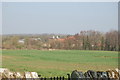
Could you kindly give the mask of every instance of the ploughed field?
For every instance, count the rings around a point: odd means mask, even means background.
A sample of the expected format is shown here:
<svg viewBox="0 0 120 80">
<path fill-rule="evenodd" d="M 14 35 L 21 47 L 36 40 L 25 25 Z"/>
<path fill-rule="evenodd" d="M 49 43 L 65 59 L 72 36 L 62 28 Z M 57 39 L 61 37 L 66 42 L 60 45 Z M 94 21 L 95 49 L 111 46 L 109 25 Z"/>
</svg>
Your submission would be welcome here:
<svg viewBox="0 0 120 80">
<path fill-rule="evenodd" d="M 105 71 L 109 69 L 114 69 L 118 67 L 118 52 L 112 51 L 93 51 L 75 50 L 57 50 L 51 51 L 43 50 L 45 51 L 39 50 L 3 50 L 2 53 L 2 66 L 3 68 L 7 68 L 11 70 L 12 71 L 20 72 L 29 71 L 37 72 L 39 74 L 45 77 L 60 76 L 66 76 L 67 73 L 71 73 L 74 70 L 79 70 L 85 72 L 83 71 L 92 70 L 101 70 Z"/>
</svg>

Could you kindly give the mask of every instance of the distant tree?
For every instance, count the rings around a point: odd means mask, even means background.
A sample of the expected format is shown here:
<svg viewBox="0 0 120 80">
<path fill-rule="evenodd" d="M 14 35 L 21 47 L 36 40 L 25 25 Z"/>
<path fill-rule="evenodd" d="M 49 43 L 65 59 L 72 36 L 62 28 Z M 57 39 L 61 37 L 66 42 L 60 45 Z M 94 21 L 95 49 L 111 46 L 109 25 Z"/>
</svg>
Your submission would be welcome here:
<svg viewBox="0 0 120 80">
<path fill-rule="evenodd" d="M 105 49 L 107 50 L 114 51 L 118 50 L 118 31 L 114 30 L 110 31 L 105 34 L 106 37 L 105 46 L 106 44 Z"/>
<path fill-rule="evenodd" d="M 104 50 L 104 37 L 102 37 L 101 40 L 101 50 Z"/>
</svg>

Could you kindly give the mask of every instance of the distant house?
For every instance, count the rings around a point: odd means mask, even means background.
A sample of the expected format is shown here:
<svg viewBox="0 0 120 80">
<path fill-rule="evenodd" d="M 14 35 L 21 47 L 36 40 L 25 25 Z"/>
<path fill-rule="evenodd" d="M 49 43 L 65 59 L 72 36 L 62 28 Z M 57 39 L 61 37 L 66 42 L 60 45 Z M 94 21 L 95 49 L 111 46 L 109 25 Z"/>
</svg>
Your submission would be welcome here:
<svg viewBox="0 0 120 80">
<path fill-rule="evenodd" d="M 70 36 L 65 39 L 75 39 L 75 37 L 74 36 Z"/>
<path fill-rule="evenodd" d="M 59 39 L 57 39 L 57 40 L 62 42 L 66 40 L 62 38 Z"/>
<path fill-rule="evenodd" d="M 59 39 L 61 37 L 59 36 L 51 36 L 53 37 L 49 39 Z"/>
<path fill-rule="evenodd" d="M 56 36 L 56 39 L 59 39 L 59 36 Z"/>
<path fill-rule="evenodd" d="M 52 39 L 55 39 L 55 36 L 53 36 Z"/>
<path fill-rule="evenodd" d="M 51 38 L 50 39 L 62 42 L 66 40 L 75 40 L 75 37 L 74 36 L 70 36 L 65 38 L 60 38 L 60 36 L 54 36 Z"/>
<path fill-rule="evenodd" d="M 41 40 L 41 38 L 37 38 L 37 40 Z"/>
<path fill-rule="evenodd" d="M 24 44 L 25 43 L 25 39 L 22 39 L 18 40 L 18 43 Z"/>
<path fill-rule="evenodd" d="M 41 40 L 41 38 L 31 38 L 31 39 L 36 41 Z"/>
</svg>

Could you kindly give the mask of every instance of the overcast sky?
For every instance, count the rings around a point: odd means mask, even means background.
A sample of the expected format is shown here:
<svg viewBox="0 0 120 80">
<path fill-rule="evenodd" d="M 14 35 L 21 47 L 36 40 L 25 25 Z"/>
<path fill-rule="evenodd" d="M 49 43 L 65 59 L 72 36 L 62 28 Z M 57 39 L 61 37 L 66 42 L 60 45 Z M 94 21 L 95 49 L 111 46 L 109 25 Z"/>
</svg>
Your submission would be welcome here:
<svg viewBox="0 0 120 80">
<path fill-rule="evenodd" d="M 40 2 L 34 3 L 36 2 L 4 2 L 6 3 L 2 3 L 2 33 L 5 34 L 39 34 L 44 33 L 71 34 L 79 33 L 82 30 L 96 30 L 104 32 L 108 31 L 112 29 L 118 30 L 118 3 L 112 2 L 73 2 L 65 2 L 45 2 L 47 3 Z"/>
</svg>

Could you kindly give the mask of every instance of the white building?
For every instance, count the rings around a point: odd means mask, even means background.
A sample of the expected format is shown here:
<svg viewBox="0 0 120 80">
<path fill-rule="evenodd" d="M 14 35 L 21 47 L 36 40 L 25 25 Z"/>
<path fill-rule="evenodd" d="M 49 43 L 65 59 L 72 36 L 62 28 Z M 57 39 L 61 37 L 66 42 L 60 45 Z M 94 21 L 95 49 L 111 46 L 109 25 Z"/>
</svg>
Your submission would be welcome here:
<svg viewBox="0 0 120 80">
<path fill-rule="evenodd" d="M 25 40 L 24 39 L 20 39 L 19 41 L 18 39 L 18 42 L 24 44 L 25 42 Z"/>
</svg>

